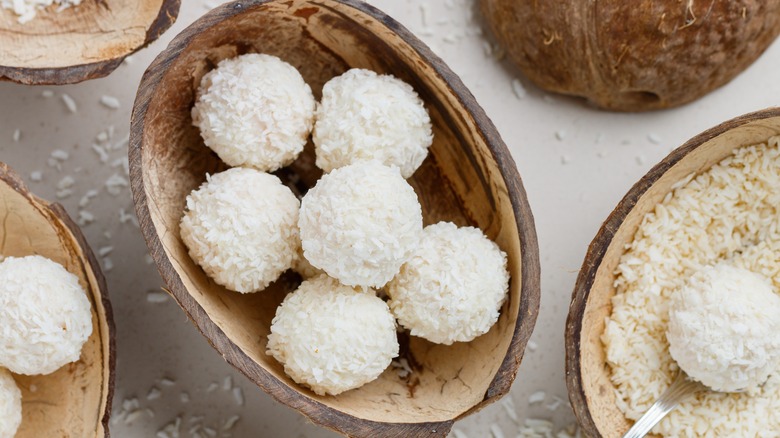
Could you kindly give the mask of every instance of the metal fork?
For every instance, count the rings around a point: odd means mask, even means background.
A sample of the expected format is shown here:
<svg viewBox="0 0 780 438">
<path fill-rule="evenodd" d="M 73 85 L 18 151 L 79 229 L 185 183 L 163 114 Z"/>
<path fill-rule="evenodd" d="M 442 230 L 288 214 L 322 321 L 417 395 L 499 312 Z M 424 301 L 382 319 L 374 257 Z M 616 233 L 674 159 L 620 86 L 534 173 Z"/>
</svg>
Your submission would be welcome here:
<svg viewBox="0 0 780 438">
<path fill-rule="evenodd" d="M 704 385 L 696 381 L 692 380 L 682 371 L 680 371 L 671 386 L 663 393 L 640 419 L 636 421 L 632 428 L 622 438 L 641 438 L 651 431 L 653 427 L 684 400 L 694 394 L 707 389 Z"/>
</svg>

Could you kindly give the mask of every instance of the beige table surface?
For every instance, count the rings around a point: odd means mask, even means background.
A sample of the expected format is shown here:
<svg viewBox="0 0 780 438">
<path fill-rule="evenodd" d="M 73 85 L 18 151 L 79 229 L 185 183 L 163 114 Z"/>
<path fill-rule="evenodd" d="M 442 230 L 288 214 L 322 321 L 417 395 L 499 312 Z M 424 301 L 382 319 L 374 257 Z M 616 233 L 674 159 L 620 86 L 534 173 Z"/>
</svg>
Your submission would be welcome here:
<svg viewBox="0 0 780 438">
<path fill-rule="evenodd" d="M 31 87 L 0 83 L 0 159 L 20 171 L 36 194 L 62 203 L 74 218 L 90 213 L 96 218 L 82 228 L 94 250 L 105 252 L 104 265 L 116 317 L 118 353 L 117 380 L 112 435 L 118 437 L 154 437 L 159 430 L 179 419 L 182 437 L 198 436 L 208 426 L 219 436 L 248 437 L 328 437 L 334 434 L 312 425 L 294 411 L 278 403 L 236 372 L 209 346 L 174 302 L 158 292 L 162 284 L 154 266 L 146 259 L 146 248 L 136 225 L 130 193 L 125 185 L 126 139 L 134 94 L 144 69 L 176 33 L 208 10 L 208 0 L 184 0 L 178 21 L 162 39 L 141 52 L 107 78 L 71 86 L 55 87 Z M 454 425 L 465 437 L 515 437 L 526 418 L 550 419 L 561 429 L 574 421 L 566 397 L 564 378 L 563 328 L 574 279 L 586 249 L 599 226 L 630 186 L 672 149 L 699 132 L 729 118 L 780 103 L 780 44 L 774 44 L 756 63 L 734 81 L 702 99 L 679 109 L 645 114 L 619 114 L 597 111 L 581 102 L 547 94 L 521 79 L 512 86 L 517 73 L 493 57 L 474 17 L 474 0 L 375 0 L 371 2 L 401 22 L 432 47 L 465 82 L 497 126 L 512 153 L 523 178 L 536 221 L 541 250 L 542 290 L 541 312 L 532 340 L 510 396 Z M 92 147 L 98 135 L 113 126 L 113 137 L 100 145 L 106 149 L 106 163 Z M 119 98 L 120 108 L 112 109 L 99 102 L 103 95 Z M 77 112 L 69 112 L 61 95 L 70 95 L 78 105 Z M 81 208 L 82 197 L 90 190 L 99 191 Z M 228 432 L 222 429 L 226 422 L 236 422 Z M 531 395 L 545 400 L 529 405 Z M 32 181 L 37 171 L 43 180 Z"/>
</svg>

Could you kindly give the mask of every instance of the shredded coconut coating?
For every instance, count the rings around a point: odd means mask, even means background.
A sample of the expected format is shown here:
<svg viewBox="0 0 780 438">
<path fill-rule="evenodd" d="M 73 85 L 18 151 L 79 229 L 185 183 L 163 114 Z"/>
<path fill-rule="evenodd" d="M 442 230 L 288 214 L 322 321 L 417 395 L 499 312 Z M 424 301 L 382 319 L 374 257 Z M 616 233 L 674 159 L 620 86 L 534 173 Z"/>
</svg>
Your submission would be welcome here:
<svg viewBox="0 0 780 438">
<path fill-rule="evenodd" d="M 0 265 L 0 366 L 7 368 L 14 373 L 27 375 L 50 374 L 66 364 L 79 360 L 82 348 L 93 331 L 91 305 L 86 293 L 79 283 L 78 278 L 56 262 L 37 255 L 22 257 L 7 257 Z"/>
<path fill-rule="evenodd" d="M 21 423 L 22 419 L 22 411 L 21 392 L 10 372 L 4 368 L 0 368 L 0 438 L 13 438 Z"/>
<path fill-rule="evenodd" d="M 215 282 L 231 290 L 243 293 L 257 292 L 264 289 L 292 265 L 296 250 L 299 202 L 293 193 L 275 176 L 249 168 L 233 168 L 226 171 L 209 176 L 204 184 L 187 197 L 187 207 L 181 222 L 181 236 L 191 256 Z"/>
<path fill-rule="evenodd" d="M 422 215 L 421 208 L 414 190 L 401 176 L 398 169 L 385 166 L 375 161 L 367 161 L 353 164 L 337 169 L 323 176 L 314 187 L 303 197 L 300 214 L 299 226 L 304 256 L 311 264 L 347 285 L 354 286 L 381 287 L 396 275 L 416 246 L 422 230 Z"/>
<path fill-rule="evenodd" d="M 499 311 L 507 296 L 509 284 L 506 254 L 476 227 L 460 227 L 448 222 L 442 222 L 425 227 L 419 245 L 394 279 L 384 288 L 390 298 L 389 305 L 401 326 L 410 330 L 411 335 L 421 337 L 435 343 L 450 345 L 454 342 L 467 342 L 487 332 L 499 318 Z"/>
<path fill-rule="evenodd" d="M 646 215 L 620 261 L 616 279 L 617 292 L 612 301 L 613 309 L 602 336 L 611 380 L 616 386 L 616 405 L 630 419 L 638 419 L 672 382 L 679 369 L 670 353 L 666 336 L 671 298 L 697 272 L 722 262 L 757 273 L 770 280 L 776 293 L 780 290 L 780 166 L 779 137 L 771 137 L 766 143 L 736 149 L 733 154 L 704 172 L 693 174 L 676 184 L 672 191 Z M 780 373 L 774 372 L 762 386 L 752 393 L 732 393 L 704 392 L 684 401 L 654 428 L 653 434 L 670 437 L 715 436 L 719 437 L 756 436 L 774 436 L 767 431 L 780 431 L 780 385 Z"/>
<path fill-rule="evenodd" d="M 723 263 L 705 269 L 693 275 L 685 286 L 672 296 L 667 334 L 671 355 L 688 375 L 715 390 L 724 392 L 753 391 L 767 380 L 768 376 L 777 369 L 780 362 L 780 297 L 774 293 L 768 281 L 755 273 Z"/>
<path fill-rule="evenodd" d="M 362 160 L 374 159 L 386 165 L 399 167 L 404 178 L 409 178 L 422 163 L 433 140 L 431 121 L 422 101 L 410 85 L 390 75 L 379 75 L 372 71 L 361 69 L 352 69 L 341 75 L 332 79 L 324 85 L 322 98 L 317 107 L 313 137 L 316 153 L 316 165 L 326 172 Z"/>
<path fill-rule="evenodd" d="M 292 269 L 304 279 L 312 278 L 325 273 L 320 269 L 314 267 L 304 256 L 299 236 L 297 238 L 297 248 L 296 255 L 293 261 Z"/>
<path fill-rule="evenodd" d="M 285 372 L 296 382 L 310 388 L 319 395 L 329 394 L 334 395 L 359 387 L 377 378 L 388 366 L 399 351 L 395 322 L 385 302 L 376 296 L 373 290 L 363 291 L 346 286 L 323 274 L 302 283 L 297 290 L 287 296 L 276 312 L 268 339 L 267 352 L 284 365 Z"/>
<path fill-rule="evenodd" d="M 205 144 L 214 151 L 226 163 L 232 166 L 252 167 L 264 171 L 273 171 L 291 163 L 303 149 L 313 124 L 315 101 L 311 90 L 295 68 L 277 57 L 261 54 L 247 54 L 221 61 L 216 68 L 202 78 L 192 113 L 193 124 L 199 128 Z"/>
</svg>

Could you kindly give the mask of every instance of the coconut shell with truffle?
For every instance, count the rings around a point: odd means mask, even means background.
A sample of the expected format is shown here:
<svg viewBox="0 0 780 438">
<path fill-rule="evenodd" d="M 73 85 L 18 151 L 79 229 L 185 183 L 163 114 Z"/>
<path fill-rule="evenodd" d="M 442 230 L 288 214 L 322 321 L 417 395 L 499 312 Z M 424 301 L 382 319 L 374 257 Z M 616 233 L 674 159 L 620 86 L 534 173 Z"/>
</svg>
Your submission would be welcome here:
<svg viewBox="0 0 780 438">
<path fill-rule="evenodd" d="M 108 425 L 114 384 L 115 349 L 113 319 L 105 281 L 97 262 L 83 235 L 60 205 L 47 202 L 30 193 L 19 177 L 6 164 L 0 163 L 0 215 L 2 222 L 0 229 L 0 255 L 11 256 L 41 255 L 60 264 L 77 277 L 81 286 L 87 293 L 92 309 L 92 333 L 83 347 L 78 361 L 65 365 L 50 375 L 13 376 L 22 393 L 22 423 L 14 438 L 72 437 L 87 438 L 109 437 Z"/>
</svg>

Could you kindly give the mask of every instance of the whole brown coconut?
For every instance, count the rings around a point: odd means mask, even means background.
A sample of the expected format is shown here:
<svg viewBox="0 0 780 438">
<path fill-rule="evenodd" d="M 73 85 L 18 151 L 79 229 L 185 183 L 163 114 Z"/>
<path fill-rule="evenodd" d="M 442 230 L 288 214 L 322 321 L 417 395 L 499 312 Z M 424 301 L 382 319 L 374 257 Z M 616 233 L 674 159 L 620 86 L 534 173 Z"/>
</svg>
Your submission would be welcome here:
<svg viewBox="0 0 780 438">
<path fill-rule="evenodd" d="M 481 0 L 481 8 L 486 21 L 510 58 L 528 78 L 544 89 L 565 94 L 585 97 L 596 105 L 610 110 L 639 111 L 674 107 L 694 100 L 729 81 L 754 61 L 780 33 L 780 0 L 613 0 L 597 1 Z"/>
</svg>

